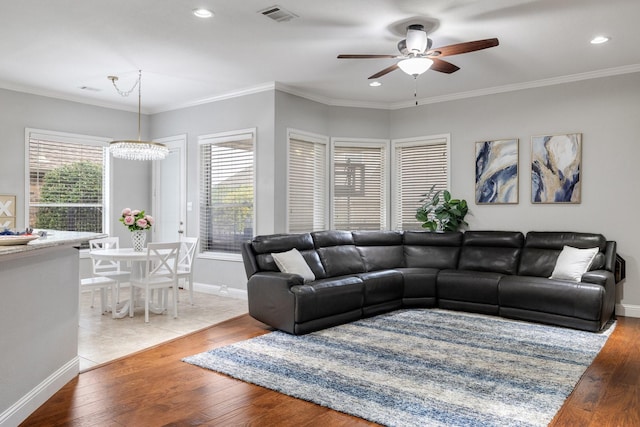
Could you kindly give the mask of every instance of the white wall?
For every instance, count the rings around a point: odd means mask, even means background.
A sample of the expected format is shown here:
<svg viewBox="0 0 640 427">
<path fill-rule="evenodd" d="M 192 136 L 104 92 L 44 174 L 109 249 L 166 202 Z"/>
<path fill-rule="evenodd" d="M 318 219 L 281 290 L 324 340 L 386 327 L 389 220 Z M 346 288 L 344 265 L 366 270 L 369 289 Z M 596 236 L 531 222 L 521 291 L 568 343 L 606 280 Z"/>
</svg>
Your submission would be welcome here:
<svg viewBox="0 0 640 427">
<path fill-rule="evenodd" d="M 640 316 L 640 297 L 638 261 L 640 256 L 638 225 L 635 216 L 640 209 L 640 199 L 633 198 L 638 194 L 640 146 L 640 73 L 603 78 L 449 102 L 408 108 L 391 112 L 391 137 L 396 138 L 451 132 L 452 164 L 451 193 L 470 202 L 471 216 L 468 221 L 471 229 L 491 229 L 528 231 L 535 230 L 597 232 L 618 243 L 618 252 L 627 262 L 627 279 L 618 289 L 619 314 Z M 583 140 L 582 163 L 582 203 L 574 205 L 532 204 L 530 186 L 530 137 L 535 134 L 581 132 Z M 475 141 L 519 137 L 519 203 L 515 205 L 478 205 L 474 203 Z"/>
</svg>

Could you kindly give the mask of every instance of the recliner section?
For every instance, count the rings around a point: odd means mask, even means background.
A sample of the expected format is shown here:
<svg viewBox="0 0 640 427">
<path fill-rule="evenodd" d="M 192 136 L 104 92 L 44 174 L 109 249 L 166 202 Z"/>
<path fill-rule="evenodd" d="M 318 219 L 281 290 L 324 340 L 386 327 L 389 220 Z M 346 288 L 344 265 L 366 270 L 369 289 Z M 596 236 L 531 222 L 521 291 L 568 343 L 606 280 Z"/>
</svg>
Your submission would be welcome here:
<svg viewBox="0 0 640 427">
<path fill-rule="evenodd" d="M 498 285 L 503 276 L 516 274 L 524 237 L 521 232 L 477 231 L 464 232 L 459 261 L 456 269 L 447 269 L 440 272 L 437 280 L 438 306 L 442 308 L 457 310 L 479 312 L 485 314 L 499 314 Z"/>
<path fill-rule="evenodd" d="M 294 334 L 302 334 L 401 308 L 442 308 L 490 314 L 593 331 L 599 331 L 612 316 L 615 304 L 615 283 L 613 275 L 616 245 L 599 234 L 552 232 L 530 232 L 525 236 L 519 232 L 495 231 L 474 231 L 447 233 L 376 231 L 324 231 L 311 233 L 259 236 L 243 245 L 243 258 L 248 279 L 247 287 L 250 315 L 275 328 Z M 565 245 L 581 248 L 597 247 L 601 250 L 580 283 L 549 279 L 557 258 Z M 287 251 L 293 248 L 300 252 L 316 277 L 315 281 L 304 283 L 299 275 L 280 273 L 270 253 Z"/>
</svg>

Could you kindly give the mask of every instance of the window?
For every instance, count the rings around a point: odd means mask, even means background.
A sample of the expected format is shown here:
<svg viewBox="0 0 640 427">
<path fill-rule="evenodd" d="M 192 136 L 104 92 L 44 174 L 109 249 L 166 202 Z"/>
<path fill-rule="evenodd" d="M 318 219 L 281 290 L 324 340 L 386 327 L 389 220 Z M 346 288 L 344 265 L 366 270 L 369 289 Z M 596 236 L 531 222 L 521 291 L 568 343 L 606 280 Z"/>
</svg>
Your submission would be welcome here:
<svg viewBox="0 0 640 427">
<path fill-rule="evenodd" d="M 27 158 L 26 200 L 28 205 L 26 223 L 35 228 L 53 229 L 71 231 L 109 233 L 105 214 L 108 210 L 108 176 L 109 158 L 107 150 L 108 139 L 64 133 L 26 129 L 25 134 Z"/>
<path fill-rule="evenodd" d="M 255 129 L 209 135 L 199 137 L 200 153 L 200 230 L 201 248 L 203 252 L 218 252 L 230 254 L 240 254 L 242 242 L 253 238 L 254 214 L 254 153 Z"/>
<path fill-rule="evenodd" d="M 444 190 L 448 188 L 449 166 L 449 135 L 438 135 L 433 137 L 416 138 L 392 141 L 393 159 L 392 191 L 393 221 L 392 228 L 398 230 L 421 229 L 421 225 L 415 218 L 417 208 L 421 205 L 420 201 L 422 197 L 434 184 L 436 189 Z"/>
<path fill-rule="evenodd" d="M 287 194 L 288 204 L 288 232 L 293 233 L 299 233 L 323 230 L 327 229 L 328 193 L 328 138 L 298 131 L 288 130 L 288 190 Z"/>
<path fill-rule="evenodd" d="M 349 230 L 378 230 L 388 228 L 387 218 L 388 200 L 388 189 L 387 142 L 360 140 L 333 140 L 332 169 L 332 186 L 333 190 L 332 203 L 332 227 L 336 229 Z"/>
</svg>

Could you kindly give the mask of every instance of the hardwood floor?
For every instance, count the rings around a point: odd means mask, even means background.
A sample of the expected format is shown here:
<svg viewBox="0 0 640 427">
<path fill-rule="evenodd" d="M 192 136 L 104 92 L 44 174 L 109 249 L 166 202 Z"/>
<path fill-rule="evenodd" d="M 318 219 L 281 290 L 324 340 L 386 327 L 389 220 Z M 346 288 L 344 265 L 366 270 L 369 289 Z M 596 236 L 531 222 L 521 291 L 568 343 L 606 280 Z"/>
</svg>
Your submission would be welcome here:
<svg viewBox="0 0 640 427">
<path fill-rule="evenodd" d="M 180 361 L 183 357 L 270 332 L 265 326 L 246 314 L 207 329 L 112 362 L 81 374 L 65 386 L 26 420 L 22 426 L 246 426 L 373 426 L 369 422 L 196 367 Z M 564 426 L 640 426 L 640 318 L 619 318 L 618 326 L 593 364 L 589 367 L 573 392 L 550 425 L 555 427 Z"/>
</svg>

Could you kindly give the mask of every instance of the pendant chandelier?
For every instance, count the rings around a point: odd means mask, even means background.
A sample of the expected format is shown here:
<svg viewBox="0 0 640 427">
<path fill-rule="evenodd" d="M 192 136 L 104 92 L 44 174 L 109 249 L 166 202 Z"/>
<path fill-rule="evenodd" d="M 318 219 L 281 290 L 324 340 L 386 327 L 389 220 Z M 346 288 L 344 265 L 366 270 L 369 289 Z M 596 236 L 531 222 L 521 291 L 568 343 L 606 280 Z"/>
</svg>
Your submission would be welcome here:
<svg viewBox="0 0 640 427">
<path fill-rule="evenodd" d="M 140 69 L 138 79 L 131 89 L 127 91 L 123 91 L 118 88 L 116 82 L 119 78 L 115 76 L 108 76 L 116 90 L 121 96 L 126 97 L 138 86 L 138 140 L 120 140 L 112 141 L 109 146 L 109 150 L 114 157 L 130 160 L 138 160 L 142 161 L 151 160 L 160 160 L 165 158 L 169 151 L 165 144 L 154 142 L 141 140 L 141 71 Z"/>
</svg>

